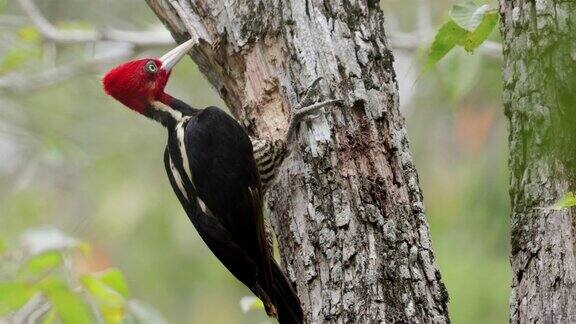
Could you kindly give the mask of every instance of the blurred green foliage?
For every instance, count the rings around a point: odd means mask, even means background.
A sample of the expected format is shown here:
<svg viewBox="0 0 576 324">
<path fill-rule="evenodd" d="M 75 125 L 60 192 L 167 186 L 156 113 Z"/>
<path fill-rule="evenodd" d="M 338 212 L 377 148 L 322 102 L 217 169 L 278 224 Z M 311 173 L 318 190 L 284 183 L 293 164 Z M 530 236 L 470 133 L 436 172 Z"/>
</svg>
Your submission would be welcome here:
<svg viewBox="0 0 576 324">
<path fill-rule="evenodd" d="M 166 178 L 162 158 L 166 134 L 161 127 L 131 112 L 103 94 L 100 83 L 101 69 L 37 91 L 24 93 L 0 92 L 0 238 L 0 255 L 4 245 L 16 246 L 21 233 L 40 224 L 51 224 L 90 243 L 91 257 L 74 266 L 80 273 L 77 287 L 94 289 L 99 296 L 115 295 L 111 300 L 137 296 L 149 302 L 172 323 L 262 323 L 268 320 L 262 311 L 243 313 L 238 302 L 251 293 L 233 278 L 210 253 L 183 212 Z M 501 105 L 501 62 L 476 54 L 469 56 L 462 47 L 455 47 L 431 70 L 416 82 L 418 56 L 411 52 L 395 51 L 397 78 L 400 83 L 402 112 L 406 117 L 412 152 L 418 169 L 437 261 L 450 295 L 450 312 L 453 323 L 505 323 L 508 318 L 508 300 L 510 292 L 507 157 L 507 131 Z M 92 1 L 46 0 L 36 2 L 50 20 L 60 26 L 80 26 L 66 22 L 79 21 L 98 29 L 113 27 L 137 30 L 159 24 L 157 19 L 142 1 Z M 224 105 L 190 60 L 185 60 L 174 70 L 167 92 L 197 107 Z M 50 51 L 40 44 L 40 56 L 25 61 L 10 71 L 30 76 L 50 66 L 84 60 L 93 50 L 88 46 L 63 46 L 58 48 L 58 57 L 51 61 Z M 388 0 L 380 2 L 385 11 L 387 31 L 412 32 L 417 24 L 417 11 L 422 8 L 420 0 Z M 20 39 L 19 31 L 26 24 L 0 30 L 0 63 Z M 93 277 L 109 289 L 82 279 L 82 274 L 101 273 L 114 265 L 123 272 L 126 285 L 122 287 L 112 278 Z M 444 21 L 454 2 L 446 0 L 431 0 L 430 13 L 434 27 Z M 140 303 L 130 303 L 130 311 L 150 319 L 159 315 Z M 99 312 L 103 309 L 114 319 L 118 303 L 97 305 Z M 6 4 L 4 13 L 14 15 L 22 14 L 13 1 Z M 13 269 L 3 262 L 0 266 L 0 277 L 3 281 Z M 139 57 L 155 57 L 163 51 L 140 52 Z M 22 288 L 15 301 L 27 299 L 30 292 Z M 54 311 L 46 315 L 55 319 L 60 315 Z"/>
<path fill-rule="evenodd" d="M 473 53 L 490 35 L 497 24 L 499 16 L 497 10 L 491 10 L 489 4 L 479 5 L 472 1 L 467 1 L 463 3 L 453 5 L 450 11 L 450 20 L 442 25 L 436 34 L 435 38 L 430 48 L 427 60 L 422 71 L 426 72 L 431 68 L 451 50 L 456 46 L 461 46 L 469 53 Z"/>
<path fill-rule="evenodd" d="M 132 304 L 137 303 L 139 308 L 148 308 L 147 314 L 157 314 L 154 310 L 131 298 L 123 275 L 118 269 L 109 268 L 97 273 L 78 273 L 73 265 L 76 257 L 89 258 L 87 244 L 47 226 L 26 231 L 21 238 L 21 246 L 17 249 L 6 251 L 1 256 L 3 274 L 0 280 L 0 321 L 3 317 L 10 322 L 20 322 L 78 324 L 99 322 L 107 324 L 132 323 L 161 323 L 166 322 L 158 315 L 152 317 L 142 316 L 142 312 L 132 310 Z"/>
<path fill-rule="evenodd" d="M 17 31 L 18 39 L 12 44 L 10 49 L 5 52 L 0 62 L 0 75 L 19 68 L 27 61 L 38 60 L 41 56 L 40 39 L 38 33 L 34 27 L 30 26 L 26 26 L 21 28 Z"/>
</svg>

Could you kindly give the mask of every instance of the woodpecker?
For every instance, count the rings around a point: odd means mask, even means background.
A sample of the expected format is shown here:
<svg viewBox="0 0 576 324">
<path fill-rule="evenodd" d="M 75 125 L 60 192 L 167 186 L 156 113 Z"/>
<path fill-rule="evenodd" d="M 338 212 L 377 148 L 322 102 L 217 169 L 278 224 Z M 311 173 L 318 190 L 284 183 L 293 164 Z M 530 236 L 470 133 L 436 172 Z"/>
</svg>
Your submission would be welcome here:
<svg viewBox="0 0 576 324">
<path fill-rule="evenodd" d="M 296 292 L 273 258 L 266 233 L 263 215 L 263 195 L 286 154 L 286 148 L 301 117 L 324 106 L 335 104 L 339 100 L 330 100 L 294 110 L 285 139 L 275 141 L 251 138 L 237 121 L 217 107 L 197 109 L 167 94 L 164 89 L 169 79 L 172 68 L 193 48 L 195 41 L 188 40 L 159 58 L 139 59 L 124 63 L 110 70 L 102 79 L 105 92 L 132 110 L 161 124 L 168 130 L 168 139 L 164 154 L 164 163 L 169 180 L 176 195 L 190 220 L 207 246 L 231 273 L 261 299 L 269 316 L 278 318 L 280 323 L 303 323 L 303 312 Z M 304 98 L 309 98 L 309 88 Z"/>
</svg>

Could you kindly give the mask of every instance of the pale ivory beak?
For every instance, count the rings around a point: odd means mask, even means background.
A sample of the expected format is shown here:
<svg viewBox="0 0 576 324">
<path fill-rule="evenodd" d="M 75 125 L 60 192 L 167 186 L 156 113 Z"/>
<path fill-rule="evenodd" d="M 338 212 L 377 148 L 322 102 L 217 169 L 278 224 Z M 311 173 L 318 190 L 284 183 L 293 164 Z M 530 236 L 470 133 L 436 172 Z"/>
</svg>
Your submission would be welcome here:
<svg viewBox="0 0 576 324">
<path fill-rule="evenodd" d="M 164 55 L 159 59 L 162 63 L 161 67 L 166 71 L 170 71 L 187 53 L 191 50 L 195 43 L 193 39 L 191 39 L 181 44 Z"/>
</svg>

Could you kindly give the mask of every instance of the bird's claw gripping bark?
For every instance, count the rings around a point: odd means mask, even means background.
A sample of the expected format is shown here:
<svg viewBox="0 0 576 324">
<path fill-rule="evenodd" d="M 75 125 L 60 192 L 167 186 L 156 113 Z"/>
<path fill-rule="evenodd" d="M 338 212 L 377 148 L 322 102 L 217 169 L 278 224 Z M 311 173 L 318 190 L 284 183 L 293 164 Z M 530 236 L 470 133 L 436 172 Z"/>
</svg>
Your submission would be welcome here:
<svg viewBox="0 0 576 324">
<path fill-rule="evenodd" d="M 310 99 L 315 92 L 318 84 L 322 79 L 322 76 L 313 81 L 311 85 L 307 88 L 300 102 L 296 108 L 292 109 L 292 113 L 289 124 L 287 132 L 285 138 L 285 143 L 289 144 L 291 140 L 295 131 L 296 127 L 303 119 L 305 117 L 326 106 L 339 103 L 343 101 L 340 99 L 333 99 L 315 103 L 310 105 L 304 106 Z"/>
<path fill-rule="evenodd" d="M 299 102 L 298 109 L 307 104 L 311 97 L 316 91 L 319 83 L 323 78 L 324 77 L 318 77 L 311 83 L 305 91 L 304 95 L 303 96 Z"/>
</svg>

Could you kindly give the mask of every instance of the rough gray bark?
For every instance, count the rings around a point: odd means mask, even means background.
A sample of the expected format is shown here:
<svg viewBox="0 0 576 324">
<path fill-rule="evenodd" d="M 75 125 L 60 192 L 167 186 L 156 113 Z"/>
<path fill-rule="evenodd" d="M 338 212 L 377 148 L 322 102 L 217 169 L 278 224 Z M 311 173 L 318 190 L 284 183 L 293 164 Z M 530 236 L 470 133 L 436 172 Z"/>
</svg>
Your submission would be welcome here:
<svg viewBox="0 0 576 324">
<path fill-rule="evenodd" d="M 345 108 L 332 108 L 318 118 L 302 124 L 294 142 L 288 147 L 291 151 L 268 195 L 268 204 L 280 247 L 284 267 L 297 289 L 305 310 L 308 322 L 365 323 L 372 322 L 448 323 L 447 295 L 435 263 L 416 172 L 409 150 L 404 121 L 399 113 L 397 84 L 392 65 L 393 57 L 383 28 L 383 15 L 376 1 L 324 1 L 318 0 L 230 1 L 146 0 L 179 42 L 195 36 L 205 40 L 193 52 L 192 57 L 235 115 L 253 135 L 273 139 L 282 138 L 290 115 L 290 107 L 296 106 L 304 90 L 319 76 L 324 78 L 321 90 L 323 99 L 344 98 Z"/>
<path fill-rule="evenodd" d="M 569 190 L 574 190 L 576 134 L 576 70 L 576 2 L 555 0 L 520 1 L 500 0 L 500 7 L 502 18 L 501 30 L 504 42 L 504 97 L 505 111 L 510 123 L 510 156 L 512 215 L 512 252 L 511 261 L 513 273 L 512 292 L 510 303 L 510 320 L 514 323 L 576 323 L 576 267 L 575 252 L 576 236 L 573 210 L 566 209 L 557 211 L 542 207 L 550 206 Z"/>
</svg>

